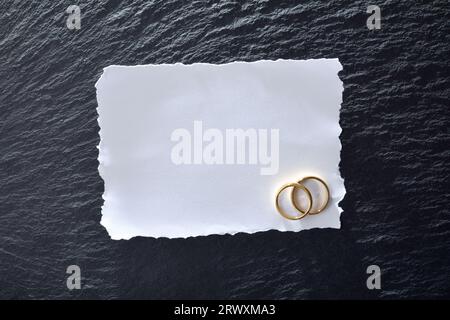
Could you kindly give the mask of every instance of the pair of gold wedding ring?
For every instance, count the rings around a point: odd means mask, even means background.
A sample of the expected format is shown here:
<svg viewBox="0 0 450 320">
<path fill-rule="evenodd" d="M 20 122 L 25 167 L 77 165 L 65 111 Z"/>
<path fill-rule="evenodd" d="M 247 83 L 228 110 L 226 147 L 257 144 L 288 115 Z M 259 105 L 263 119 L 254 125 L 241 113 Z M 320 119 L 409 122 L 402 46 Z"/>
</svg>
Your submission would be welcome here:
<svg viewBox="0 0 450 320">
<path fill-rule="evenodd" d="M 303 178 L 297 182 L 287 184 L 281 187 L 278 192 L 276 196 L 275 203 L 277 211 L 285 218 L 291 220 L 299 220 L 303 218 L 308 215 L 314 215 L 324 211 L 328 204 L 330 199 L 330 191 L 328 186 L 325 181 L 318 177 L 314 176 L 308 176 Z M 326 199 L 319 208 L 313 210 L 313 199 L 312 195 L 310 191 L 304 184 L 307 180 L 315 180 L 323 185 L 326 192 Z M 300 214 L 295 216 L 287 214 L 284 209 L 280 205 L 280 196 L 283 191 L 288 188 L 292 188 L 290 198 L 293 206 Z M 300 189 L 305 193 L 308 200 L 308 204 L 307 208 L 303 208 L 298 202 L 297 197 L 297 193 Z"/>
</svg>

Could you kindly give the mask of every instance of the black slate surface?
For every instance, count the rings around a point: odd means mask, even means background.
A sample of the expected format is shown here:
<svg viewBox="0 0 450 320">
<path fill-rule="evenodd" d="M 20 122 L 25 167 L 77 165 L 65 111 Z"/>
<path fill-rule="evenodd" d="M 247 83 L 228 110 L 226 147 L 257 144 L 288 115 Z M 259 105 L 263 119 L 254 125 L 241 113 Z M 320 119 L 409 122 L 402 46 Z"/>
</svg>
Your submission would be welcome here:
<svg viewBox="0 0 450 320">
<path fill-rule="evenodd" d="M 380 30 L 367 30 L 367 1 L 107 1 L 0 1 L 0 298 L 290 298 L 450 298 L 450 219 L 449 204 L 450 114 L 449 73 L 450 37 L 450 9 L 448 1 L 375 1 L 381 7 L 382 25 Z M 314 230 L 297 233 L 270 232 L 171 240 L 165 239 L 137 238 L 127 241 L 112 241 L 100 223 L 103 183 L 97 172 L 97 146 L 99 142 L 94 85 L 104 68 L 110 64 L 187 63 L 202 62 L 223 63 L 239 60 L 340 58 L 344 70 L 340 74 L 345 86 L 341 115 L 342 140 L 341 169 L 348 192 L 342 204 L 342 230 Z M 382 290 L 370 292 L 366 287 L 366 267 L 372 264 L 380 265 L 382 272 Z M 66 266 L 78 264 L 82 271 L 82 290 L 69 291 L 66 286 Z M 65 25 L 67 6 L 78 3 L 82 11 L 81 31 L 68 30 Z"/>
</svg>

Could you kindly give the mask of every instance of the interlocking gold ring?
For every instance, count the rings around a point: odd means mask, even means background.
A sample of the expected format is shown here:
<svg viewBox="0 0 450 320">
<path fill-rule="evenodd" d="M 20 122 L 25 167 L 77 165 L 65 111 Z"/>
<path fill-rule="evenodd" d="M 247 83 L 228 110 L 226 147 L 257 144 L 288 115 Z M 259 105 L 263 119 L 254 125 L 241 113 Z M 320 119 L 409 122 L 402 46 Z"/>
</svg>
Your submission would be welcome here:
<svg viewBox="0 0 450 320">
<path fill-rule="evenodd" d="M 323 211 L 327 206 L 329 202 L 330 198 L 330 191 L 328 186 L 321 178 L 314 176 L 303 177 L 299 182 L 298 180 L 298 184 L 303 186 L 302 190 L 308 189 L 303 185 L 304 182 L 308 180 L 314 180 L 318 181 L 325 187 L 326 191 L 326 195 L 327 197 L 325 202 L 319 209 L 313 210 L 309 206 L 308 210 L 303 210 L 297 202 L 296 197 L 296 191 L 298 187 L 293 187 L 291 194 L 291 201 L 294 207 L 300 212 L 305 215 L 307 214 L 312 215 L 318 214 L 319 213 Z"/>
<path fill-rule="evenodd" d="M 309 190 L 303 185 L 299 183 L 290 183 L 281 187 L 276 195 L 275 204 L 277 210 L 281 215 L 287 219 L 292 220 L 299 220 L 308 215 L 312 207 L 313 203 L 311 194 Z M 298 189 L 302 189 L 306 194 L 309 202 L 308 209 L 304 211 L 300 211 L 297 207 L 297 210 L 301 212 L 302 214 L 298 216 L 293 216 L 286 214 L 279 204 L 279 197 L 283 190 L 284 190 L 290 187 L 294 188 L 293 189 L 293 190 Z"/>
</svg>

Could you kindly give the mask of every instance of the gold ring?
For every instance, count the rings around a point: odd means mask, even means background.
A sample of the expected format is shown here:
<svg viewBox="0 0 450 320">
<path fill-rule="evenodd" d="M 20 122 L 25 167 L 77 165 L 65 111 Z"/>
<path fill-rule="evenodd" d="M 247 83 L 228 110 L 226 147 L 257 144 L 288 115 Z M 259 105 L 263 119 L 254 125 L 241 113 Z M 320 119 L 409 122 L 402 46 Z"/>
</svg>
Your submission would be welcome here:
<svg viewBox="0 0 450 320">
<path fill-rule="evenodd" d="M 291 201 L 293 205 L 297 210 L 303 214 L 307 213 L 305 214 L 313 215 L 317 214 L 323 211 L 327 206 L 329 202 L 330 198 L 330 193 L 328 185 L 324 182 L 321 178 L 313 176 L 309 176 L 301 179 L 298 183 L 300 185 L 307 180 L 314 180 L 318 181 L 325 187 L 327 195 L 327 198 L 325 202 L 320 208 L 312 211 L 310 207 L 309 210 L 303 210 L 298 204 L 295 195 L 296 191 L 298 187 L 294 187 L 292 190 L 291 195 Z M 300 189 L 304 190 L 303 188 Z"/>
<path fill-rule="evenodd" d="M 297 220 L 301 219 L 307 215 L 310 211 L 312 207 L 313 203 L 311 194 L 309 190 L 303 185 L 299 183 L 290 183 L 281 187 L 278 192 L 275 201 L 275 205 L 277 210 L 281 215 L 287 219 L 292 220 Z M 308 209 L 305 211 L 301 211 L 297 209 L 297 210 L 301 212 L 302 214 L 298 216 L 293 216 L 286 214 L 279 204 L 279 197 L 283 190 L 287 189 L 287 188 L 291 187 L 295 189 L 302 189 L 306 194 L 308 198 L 309 202 Z"/>
</svg>

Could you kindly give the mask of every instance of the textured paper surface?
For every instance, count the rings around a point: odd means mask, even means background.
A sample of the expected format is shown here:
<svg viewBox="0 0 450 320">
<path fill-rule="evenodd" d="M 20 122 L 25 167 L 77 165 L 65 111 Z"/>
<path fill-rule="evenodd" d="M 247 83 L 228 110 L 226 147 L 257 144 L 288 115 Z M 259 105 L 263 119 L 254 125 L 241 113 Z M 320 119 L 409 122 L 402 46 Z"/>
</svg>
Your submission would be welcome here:
<svg viewBox="0 0 450 320">
<path fill-rule="evenodd" d="M 297 231 L 314 228 L 340 228 L 340 208 L 338 204 L 346 193 L 339 169 L 341 144 L 340 137 L 339 115 L 343 86 L 337 74 L 342 68 L 338 59 L 257 61 L 252 63 L 238 62 L 221 65 L 203 64 L 183 65 L 109 66 L 96 84 L 100 130 L 99 161 L 99 172 L 105 183 L 104 202 L 101 221 L 113 239 L 128 239 L 135 236 L 164 237 L 172 238 L 242 232 L 251 233 L 273 229 L 283 231 Z M 226 129 L 279 130 L 279 158 L 278 171 L 272 174 L 261 174 L 264 165 L 246 163 L 236 164 L 176 164 L 171 157 L 176 142 L 172 141 L 174 131 L 181 128 L 195 134 L 195 123 L 202 124 L 203 133 L 210 128 L 225 134 Z M 329 206 L 323 213 L 297 221 L 286 220 L 277 213 L 274 204 L 276 192 L 282 185 L 311 174 L 320 176 L 328 182 L 332 196 Z"/>
</svg>

